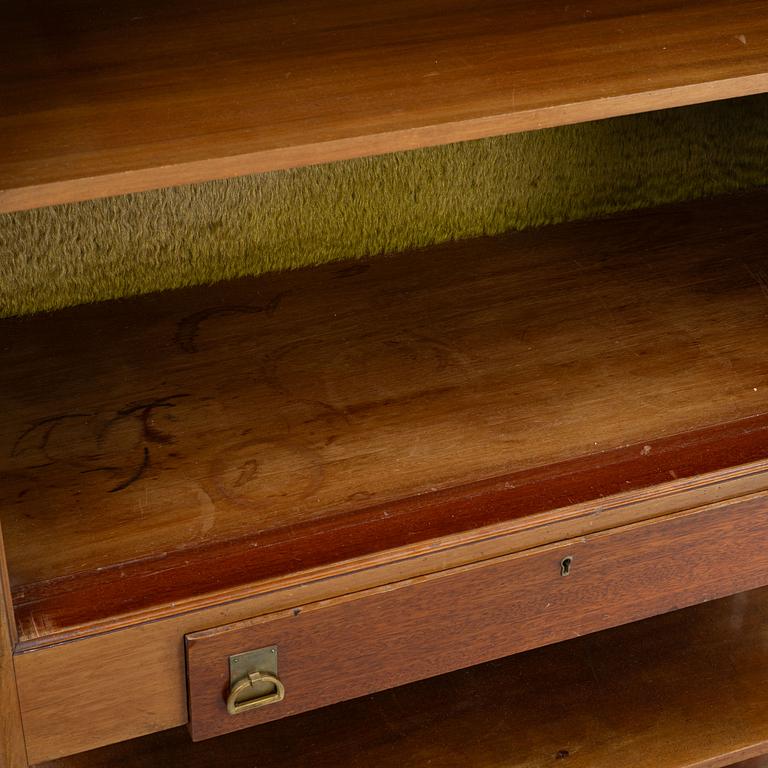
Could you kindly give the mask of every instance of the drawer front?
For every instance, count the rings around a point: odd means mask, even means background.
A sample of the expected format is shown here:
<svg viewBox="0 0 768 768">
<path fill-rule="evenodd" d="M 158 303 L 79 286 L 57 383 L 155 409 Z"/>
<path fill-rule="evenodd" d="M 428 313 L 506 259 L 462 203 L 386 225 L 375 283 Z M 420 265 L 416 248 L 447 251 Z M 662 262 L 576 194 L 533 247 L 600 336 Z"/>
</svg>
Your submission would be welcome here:
<svg viewBox="0 0 768 768">
<path fill-rule="evenodd" d="M 718 597 L 768 584 L 768 498 L 761 495 L 669 516 L 350 595 L 186 635 L 191 737 L 199 740 L 450 671 Z M 285 689 L 284 700 L 245 712 L 230 715 L 225 702 L 230 689 L 230 657 L 274 646 L 278 676 Z"/>
</svg>

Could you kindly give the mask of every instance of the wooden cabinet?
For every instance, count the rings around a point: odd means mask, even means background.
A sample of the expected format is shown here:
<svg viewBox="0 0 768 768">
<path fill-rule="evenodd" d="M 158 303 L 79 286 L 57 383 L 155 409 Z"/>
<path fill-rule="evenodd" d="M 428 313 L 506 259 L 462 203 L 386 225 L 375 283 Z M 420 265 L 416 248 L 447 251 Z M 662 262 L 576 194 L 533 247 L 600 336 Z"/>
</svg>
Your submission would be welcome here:
<svg viewBox="0 0 768 768">
<path fill-rule="evenodd" d="M 758 494 L 750 498 L 660 518 L 439 573 L 188 635 L 186 639 L 191 734 L 195 740 L 206 738 L 581 635 L 715 597 L 764 585 L 768 561 L 768 495 Z M 284 701 L 232 716 L 224 704 L 230 685 L 228 658 L 268 646 L 279 658 L 279 678 L 286 688 Z"/>
<path fill-rule="evenodd" d="M 388 765 L 455 765 L 442 745 L 463 741 L 462 766 L 477 753 L 477 766 L 612 765 L 724 767 L 768 753 L 768 722 L 760 683 L 766 664 L 758 621 L 765 613 L 768 465 L 767 191 L 755 191 L 512 234 L 438 245 L 404 254 L 251 278 L 0 321 L 0 515 L 5 541 L 0 567 L 0 766 L 215 765 L 225 753 L 244 766 L 258 741 L 266 766 L 311 764 Z M 0 81 L 0 202 L 4 216 L 22 209 L 456 141 L 768 91 L 768 20 L 761 2 L 630 0 L 583 5 L 522 2 L 277 3 L 106 4 L 90 0 L 60 0 L 9 7 L 10 34 Z M 243 714 L 229 715 L 230 656 L 274 647 L 283 700 Z M 654 689 L 660 692 L 664 723 L 655 716 Z"/>
<path fill-rule="evenodd" d="M 763 92 L 767 89 L 768 25 L 761 0 L 697 0 L 695 5 L 664 0 L 597 0 L 588 4 L 564 4 L 556 0 L 484 0 L 470 4 L 457 0 L 398 0 L 384 4 L 297 0 L 260 2 L 258 12 L 244 0 L 199 1 L 192 12 L 179 0 L 156 5 L 142 0 L 117 5 L 88 0 L 37 0 L 10 4 L 2 63 L 3 100 L 0 145 L 8 148 L 0 162 L 0 210 L 12 210 L 459 141 Z"/>
<path fill-rule="evenodd" d="M 767 595 L 764 588 L 589 635 L 381 693 L 193 744 L 183 727 L 52 763 L 50 768 L 99 768 L 116 765 L 139 768 L 163 764 L 212 768 L 225 760 L 235 768 L 247 768 L 257 762 L 264 768 L 303 768 L 308 764 L 326 768 L 338 765 L 395 768 L 402 765 L 471 765 L 480 768 L 543 768 L 563 764 L 586 768 L 609 768 L 627 763 L 635 768 L 662 768 L 726 766 L 764 754 L 768 749 L 768 728 L 765 721 L 766 693 L 761 674 L 767 659 L 764 633 Z M 765 761 L 756 760 L 738 768 L 763 768 Z"/>
</svg>

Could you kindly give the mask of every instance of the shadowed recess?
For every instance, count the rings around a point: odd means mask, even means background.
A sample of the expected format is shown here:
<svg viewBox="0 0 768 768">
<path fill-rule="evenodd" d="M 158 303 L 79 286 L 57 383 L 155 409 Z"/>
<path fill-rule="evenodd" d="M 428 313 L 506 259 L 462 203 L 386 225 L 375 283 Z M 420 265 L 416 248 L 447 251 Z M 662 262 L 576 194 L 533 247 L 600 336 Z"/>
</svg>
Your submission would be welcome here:
<svg viewBox="0 0 768 768">
<path fill-rule="evenodd" d="M 0 316 L 21 315 L 73 305 L 334 261 L 390 253 L 447 241 L 528 228 L 743 189 L 768 183 L 768 96 L 752 97 L 419 150 L 0 215 Z"/>
</svg>

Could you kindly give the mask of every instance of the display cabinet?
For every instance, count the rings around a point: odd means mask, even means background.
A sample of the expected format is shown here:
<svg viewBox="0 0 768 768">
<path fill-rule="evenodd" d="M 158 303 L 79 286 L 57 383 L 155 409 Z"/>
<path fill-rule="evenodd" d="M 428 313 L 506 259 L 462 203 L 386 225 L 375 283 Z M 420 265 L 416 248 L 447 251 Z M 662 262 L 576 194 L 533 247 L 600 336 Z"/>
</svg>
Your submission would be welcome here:
<svg viewBox="0 0 768 768">
<path fill-rule="evenodd" d="M 768 591 L 768 191 L 751 190 L 387 255 L 120 299 L 0 320 L 0 542 L 0 739 L 2 768 L 184 765 L 283 766 L 544 766 L 670 768 L 758 767 L 768 750 L 765 619 Z M 589 3 L 399 0 L 385 4 L 206 0 L 194 4 L 59 0 L 5 4 L 6 32 L 0 88 L 0 209 L 5 213 L 768 92 L 768 16 L 763 1 L 599 0 Z"/>
</svg>

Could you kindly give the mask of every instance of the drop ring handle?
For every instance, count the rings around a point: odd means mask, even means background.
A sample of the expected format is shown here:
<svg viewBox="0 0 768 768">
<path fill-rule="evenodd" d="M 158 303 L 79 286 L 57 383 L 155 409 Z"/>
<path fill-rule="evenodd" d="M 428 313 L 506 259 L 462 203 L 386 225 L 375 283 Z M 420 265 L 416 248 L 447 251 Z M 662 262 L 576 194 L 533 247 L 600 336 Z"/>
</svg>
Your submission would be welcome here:
<svg viewBox="0 0 768 768">
<path fill-rule="evenodd" d="M 236 715 L 268 705 L 282 701 L 285 696 L 285 687 L 277 676 L 267 672 L 255 671 L 241 679 L 231 687 L 227 700 L 227 710 L 230 715 Z M 258 683 L 269 683 L 275 688 L 272 692 L 250 699 L 239 701 L 240 697 L 249 690 L 253 689 Z"/>
</svg>

